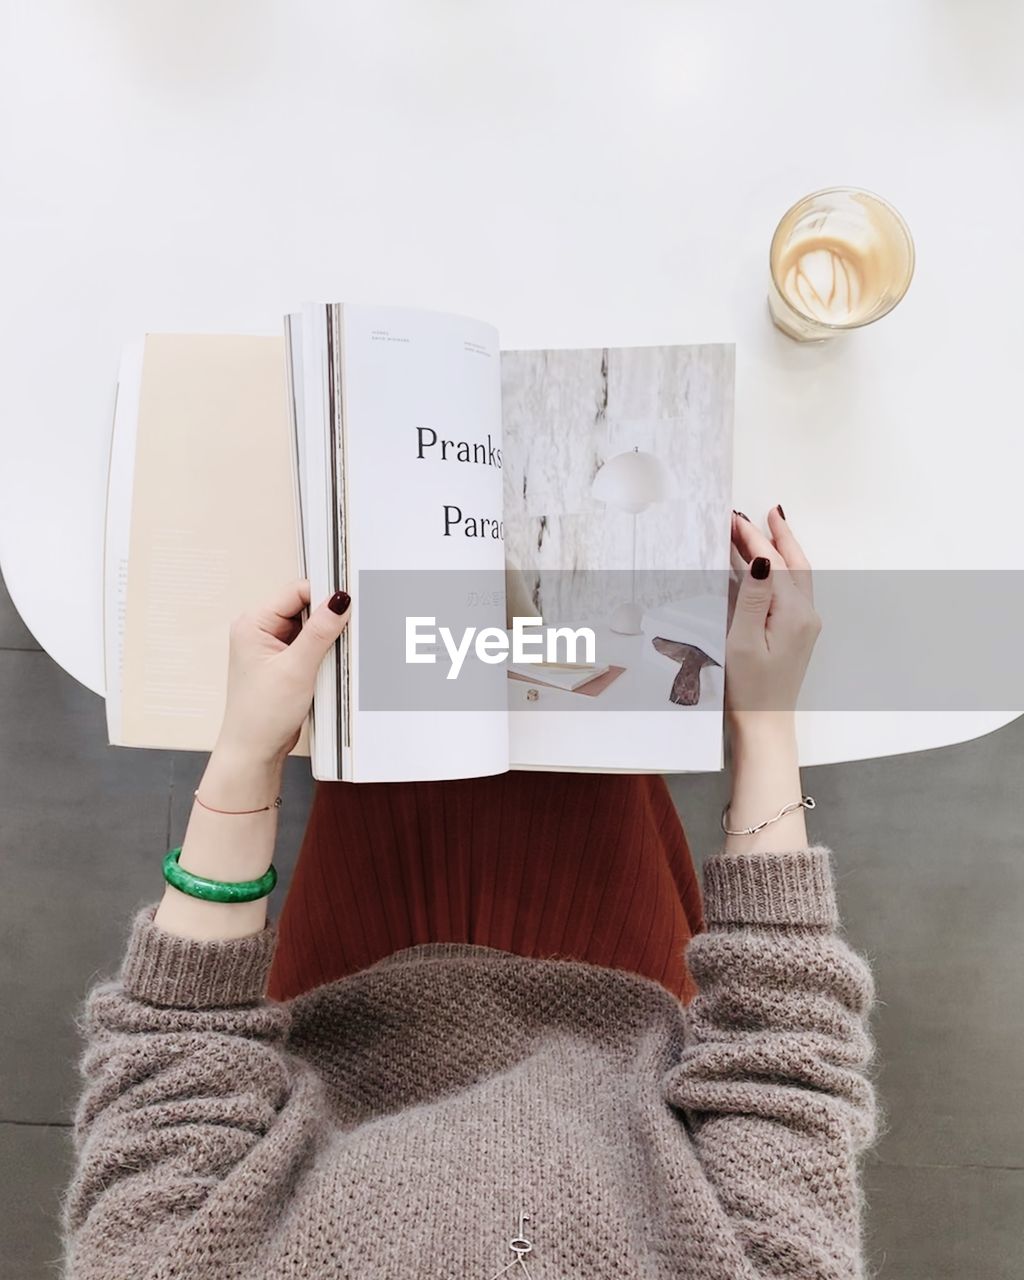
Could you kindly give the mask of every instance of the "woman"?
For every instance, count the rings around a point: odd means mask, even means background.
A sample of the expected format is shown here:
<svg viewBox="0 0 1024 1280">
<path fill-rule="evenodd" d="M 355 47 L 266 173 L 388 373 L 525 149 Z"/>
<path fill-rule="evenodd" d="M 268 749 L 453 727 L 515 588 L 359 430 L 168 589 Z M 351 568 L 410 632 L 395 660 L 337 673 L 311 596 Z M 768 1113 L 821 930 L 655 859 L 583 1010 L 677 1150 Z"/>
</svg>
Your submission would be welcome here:
<svg viewBox="0 0 1024 1280">
<path fill-rule="evenodd" d="M 876 1133 L 867 1021 L 874 993 L 869 968 L 840 938 L 828 847 L 808 843 L 799 783 L 792 709 L 818 629 L 806 559 L 777 507 L 765 538 L 744 516 L 733 517 L 733 542 L 745 564 L 728 635 L 726 704 L 732 766 L 730 833 L 704 866 L 704 918 L 685 956 L 698 993 L 686 1006 L 655 972 L 537 949 L 528 954 L 469 941 L 437 939 L 405 946 L 282 1002 L 265 997 L 278 931 L 266 922 L 266 900 L 209 903 L 174 888 L 135 916 L 120 976 L 90 990 L 83 1017 L 85 1086 L 75 1118 L 77 1166 L 64 1200 L 67 1275 L 77 1280 L 122 1277 L 498 1277 L 852 1278 L 862 1275 L 858 1157 Z M 198 790 L 194 809 L 179 864 L 218 881 L 248 881 L 266 873 L 273 853 L 274 805 L 282 765 L 309 707 L 316 668 L 347 622 L 322 604 L 300 630 L 294 618 L 308 597 L 300 586 L 269 610 L 234 623 L 225 723 Z"/>
</svg>

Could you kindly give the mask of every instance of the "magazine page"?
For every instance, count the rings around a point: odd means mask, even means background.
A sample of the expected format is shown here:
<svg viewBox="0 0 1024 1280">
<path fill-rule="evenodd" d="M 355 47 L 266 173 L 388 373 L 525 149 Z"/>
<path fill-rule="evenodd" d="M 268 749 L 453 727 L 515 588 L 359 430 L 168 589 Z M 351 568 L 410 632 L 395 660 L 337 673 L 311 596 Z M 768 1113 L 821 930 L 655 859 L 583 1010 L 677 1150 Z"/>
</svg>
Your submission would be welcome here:
<svg viewBox="0 0 1024 1280">
<path fill-rule="evenodd" d="M 502 352 L 505 535 L 511 594 L 548 627 L 593 634 L 593 654 L 581 647 L 553 651 L 550 669 L 513 667 L 507 673 L 512 768 L 650 772 L 712 771 L 722 768 L 723 663 L 728 601 L 734 352 L 731 344 Z"/>
<path fill-rule="evenodd" d="M 122 655 L 110 735 L 112 742 L 130 746 L 210 751 L 220 729 L 226 693 L 229 626 L 233 617 L 303 574 L 286 395 L 284 344 L 278 336 L 148 335 L 140 363 L 128 361 L 117 415 L 106 569 L 108 651 L 112 665 Z M 133 465 L 129 515 L 125 514 L 124 468 Z M 304 728 L 292 754 L 309 754 L 308 736 Z M 124 625 L 118 641 L 118 610 Z"/>
<path fill-rule="evenodd" d="M 103 593 L 103 645 L 105 688 L 105 707 L 108 743 L 122 746 L 122 684 L 124 632 L 134 479 L 135 451 L 144 341 L 140 339 L 123 350 L 119 370 L 108 466 L 104 536 Z"/>
<path fill-rule="evenodd" d="M 412 309 L 347 304 L 306 310 L 302 341 L 304 362 L 320 330 L 320 406 L 310 406 L 317 388 L 306 378 L 307 453 L 312 452 L 311 434 L 332 440 L 324 481 L 337 525 L 337 545 L 308 563 L 318 597 L 342 586 L 353 596 L 352 620 L 327 670 L 314 707 L 314 775 L 362 781 L 422 780 L 477 776 L 505 771 L 509 765 L 503 670 L 482 661 L 465 664 L 457 681 L 449 681 L 450 666 L 436 636 L 444 625 L 453 633 L 505 625 L 499 352 L 496 330 L 473 319 Z M 408 662 L 409 618 L 421 619 L 416 663 Z M 329 750 L 322 741 L 332 726 L 339 737 Z"/>
<path fill-rule="evenodd" d="M 327 353 L 331 312 L 327 306 L 308 304 L 301 311 L 286 315 L 284 323 L 287 378 L 287 400 L 292 436 L 292 453 L 301 537 L 304 572 L 309 581 L 311 602 L 323 600 L 337 590 L 343 577 L 337 561 L 340 519 L 333 494 L 339 469 L 336 433 L 340 431 L 340 418 L 336 421 L 330 410 Z M 341 777 L 340 737 L 342 725 L 347 735 L 348 711 L 339 707 L 340 690 L 345 687 L 339 676 L 348 641 L 344 635 L 317 671 L 310 713 L 306 720 L 313 777 L 332 781 Z"/>
</svg>

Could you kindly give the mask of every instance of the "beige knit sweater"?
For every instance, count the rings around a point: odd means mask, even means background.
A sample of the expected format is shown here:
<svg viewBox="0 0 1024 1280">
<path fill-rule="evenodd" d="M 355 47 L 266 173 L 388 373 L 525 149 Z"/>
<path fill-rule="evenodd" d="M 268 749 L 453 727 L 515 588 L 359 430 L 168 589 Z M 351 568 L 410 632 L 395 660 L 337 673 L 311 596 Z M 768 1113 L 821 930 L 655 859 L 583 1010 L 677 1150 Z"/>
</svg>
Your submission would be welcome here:
<svg viewBox="0 0 1024 1280">
<path fill-rule="evenodd" d="M 154 903 L 135 914 L 119 979 L 93 985 L 81 1012 L 83 1089 L 73 1127 L 78 1165 L 64 1196 L 65 1276 L 80 1280 L 387 1278 L 674 1280 L 849 1280 L 862 1275 L 858 1157 L 877 1131 L 867 1021 L 873 995 L 870 970 L 839 936 L 829 849 L 816 845 L 786 854 L 714 854 L 703 869 L 707 931 L 691 941 L 687 957 L 701 993 L 687 1009 L 653 979 L 572 960 L 532 958 L 464 942 L 413 946 L 285 1004 L 264 998 L 276 928 L 240 940 L 197 943 L 153 926 Z M 525 1267 L 510 1248 L 527 1212 Z"/>
</svg>

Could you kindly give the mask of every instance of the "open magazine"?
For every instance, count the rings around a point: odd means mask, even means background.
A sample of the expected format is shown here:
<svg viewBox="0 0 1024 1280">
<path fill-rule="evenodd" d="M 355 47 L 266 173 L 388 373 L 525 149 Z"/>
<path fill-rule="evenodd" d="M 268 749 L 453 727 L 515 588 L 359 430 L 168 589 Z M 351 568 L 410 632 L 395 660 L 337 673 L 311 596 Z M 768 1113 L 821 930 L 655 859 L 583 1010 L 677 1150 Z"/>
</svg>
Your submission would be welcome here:
<svg viewBox="0 0 1024 1280">
<path fill-rule="evenodd" d="M 309 753 L 318 780 L 393 781 L 479 776 L 512 768 L 652 772 L 716 771 L 721 765 L 732 445 L 733 347 L 722 345 L 501 352 L 494 327 L 463 317 L 401 308 L 316 304 L 286 318 L 285 339 L 155 334 L 124 354 L 114 435 L 107 535 L 108 726 L 111 743 L 210 749 L 223 705 L 228 621 L 291 577 L 308 576 L 314 603 L 343 587 L 354 597 L 351 625 L 320 669 L 310 720 L 295 753 Z"/>
</svg>

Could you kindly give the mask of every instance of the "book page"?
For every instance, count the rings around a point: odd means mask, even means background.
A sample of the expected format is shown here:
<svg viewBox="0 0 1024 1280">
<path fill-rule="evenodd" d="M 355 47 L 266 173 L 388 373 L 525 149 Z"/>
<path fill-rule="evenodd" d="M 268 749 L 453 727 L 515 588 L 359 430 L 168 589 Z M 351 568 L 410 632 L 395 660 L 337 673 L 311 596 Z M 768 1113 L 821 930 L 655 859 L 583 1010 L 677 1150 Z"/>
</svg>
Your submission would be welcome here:
<svg viewBox="0 0 1024 1280">
<path fill-rule="evenodd" d="M 262 336 L 148 335 L 145 341 L 138 405 L 124 619 L 120 742 L 126 745 L 210 751 L 221 726 L 225 700 L 230 620 L 264 601 L 303 575 L 296 503 L 293 450 L 287 410 L 283 338 Z M 292 754 L 309 754 L 305 727 Z"/>
<path fill-rule="evenodd" d="M 344 470 L 341 503 L 345 512 L 345 560 L 354 603 L 350 637 L 352 691 L 350 776 L 363 782 L 480 776 L 507 770 L 509 762 L 502 668 L 478 663 L 447 685 L 444 663 L 410 666 L 405 661 L 405 621 L 408 616 L 433 617 L 455 626 L 504 627 L 500 375 L 497 333 L 492 327 L 467 318 L 415 310 L 347 305 L 343 307 Z"/>
<path fill-rule="evenodd" d="M 508 680 L 512 768 L 650 772 L 708 771 L 721 769 L 725 634 L 728 609 L 734 348 L 728 344 L 580 350 L 502 352 L 505 535 L 508 559 L 519 582 L 519 596 L 551 626 L 591 629 L 595 636 L 597 665 L 620 668 L 614 679 L 569 691 L 520 680 Z"/>
<path fill-rule="evenodd" d="M 299 312 L 287 315 L 284 322 L 290 427 L 292 431 L 303 560 L 312 600 L 323 601 L 340 588 L 342 577 L 336 558 L 340 528 L 335 492 L 340 453 L 335 444 L 340 425 L 331 415 L 327 374 L 327 345 L 331 308 L 309 303 Z M 339 680 L 340 669 L 347 660 L 348 637 L 346 632 L 317 670 L 310 716 L 306 719 L 312 772 L 316 779 L 335 780 L 341 778 L 341 741 L 347 730 L 347 720 L 341 696 L 345 686 Z"/>
<path fill-rule="evenodd" d="M 109 456 L 104 536 L 104 568 L 103 641 L 105 684 L 105 708 L 109 743 L 122 745 L 122 682 L 124 632 L 134 476 L 135 447 L 144 343 L 141 339 L 125 348 L 120 365 Z"/>
</svg>

